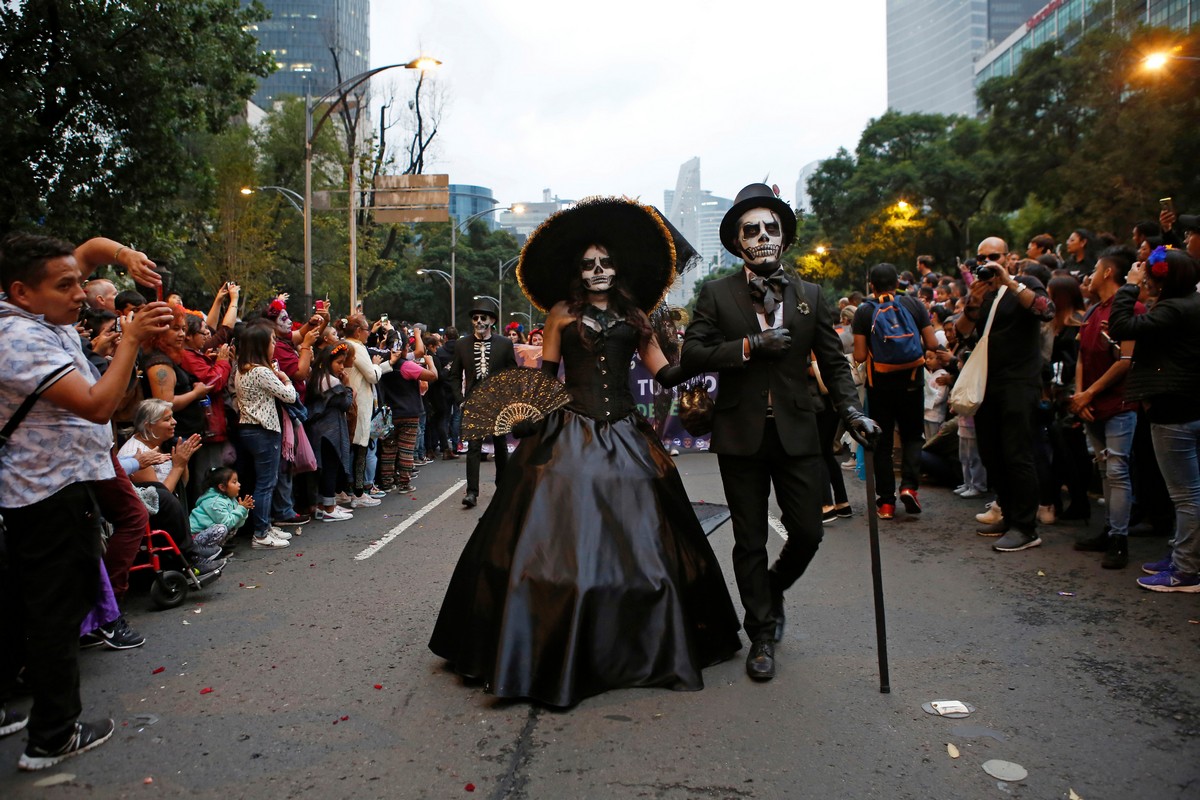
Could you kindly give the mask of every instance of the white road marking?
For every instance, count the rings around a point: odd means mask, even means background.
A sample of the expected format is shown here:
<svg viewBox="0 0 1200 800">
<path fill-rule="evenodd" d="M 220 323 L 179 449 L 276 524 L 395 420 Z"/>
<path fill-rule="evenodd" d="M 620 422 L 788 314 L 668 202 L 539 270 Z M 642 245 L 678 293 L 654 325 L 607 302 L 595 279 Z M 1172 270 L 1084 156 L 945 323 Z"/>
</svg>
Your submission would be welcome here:
<svg viewBox="0 0 1200 800">
<path fill-rule="evenodd" d="M 785 541 L 787 541 L 788 535 L 786 530 L 781 521 L 772 515 L 768 515 L 768 523 L 780 536 Z"/>
<path fill-rule="evenodd" d="M 385 546 L 428 513 L 446 500 L 460 491 L 466 485 L 466 479 L 457 482 L 435 499 L 427 504 L 387 533 L 376 542 L 355 556 L 355 560 L 366 560 L 378 552 Z"/>
</svg>

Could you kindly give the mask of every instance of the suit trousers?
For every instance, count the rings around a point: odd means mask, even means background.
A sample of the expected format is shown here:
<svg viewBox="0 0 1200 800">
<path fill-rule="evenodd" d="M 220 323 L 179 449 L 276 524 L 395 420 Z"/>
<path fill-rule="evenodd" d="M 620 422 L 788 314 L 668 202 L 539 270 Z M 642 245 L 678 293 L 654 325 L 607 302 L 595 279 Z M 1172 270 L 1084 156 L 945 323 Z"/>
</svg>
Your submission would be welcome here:
<svg viewBox="0 0 1200 800">
<path fill-rule="evenodd" d="M 467 463 L 467 491 L 478 494 L 480 483 L 480 469 L 483 439 L 473 439 L 468 442 Z M 496 468 L 496 483 L 499 484 L 502 472 L 507 464 L 508 457 L 507 436 L 493 436 L 494 454 Z"/>
<path fill-rule="evenodd" d="M 781 594 L 800 578 L 815 555 L 823 537 L 821 515 L 822 483 L 824 475 L 819 456 L 789 456 L 781 443 L 774 420 L 768 418 L 759 451 L 753 456 L 717 455 L 726 498 L 730 508 L 734 534 L 733 562 L 735 575 L 744 610 L 743 625 L 751 641 L 772 638 L 776 621 L 771 609 L 773 595 Z M 768 569 L 767 541 L 771 530 L 768 525 L 768 497 L 773 483 L 788 538 L 773 566 Z"/>
<path fill-rule="evenodd" d="M 11 576 L 16 582 L 18 629 L 24 628 L 26 651 L 26 678 L 34 698 L 28 728 L 30 745 L 59 746 L 66 740 L 81 712 L 80 679 L 78 656 L 81 623 L 95 602 L 99 588 L 101 519 L 92 484 L 81 482 L 68 485 L 50 497 L 28 506 L 1 510 L 6 523 Z"/>
</svg>

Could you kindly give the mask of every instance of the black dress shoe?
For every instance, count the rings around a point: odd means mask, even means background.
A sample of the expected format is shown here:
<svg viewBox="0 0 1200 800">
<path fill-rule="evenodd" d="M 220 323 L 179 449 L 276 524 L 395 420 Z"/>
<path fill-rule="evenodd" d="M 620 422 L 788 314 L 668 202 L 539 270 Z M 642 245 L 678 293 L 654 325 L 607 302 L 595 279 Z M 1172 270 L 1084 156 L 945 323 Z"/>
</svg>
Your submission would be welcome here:
<svg viewBox="0 0 1200 800">
<path fill-rule="evenodd" d="M 472 508 L 477 505 L 477 493 L 468 491 L 462 499 L 462 503 L 465 507 Z"/>
<path fill-rule="evenodd" d="M 776 621 L 774 636 L 774 641 L 778 642 L 783 640 L 786 620 L 785 615 L 783 597 L 782 593 L 773 597 L 772 602 L 771 611 Z"/>
<path fill-rule="evenodd" d="M 760 640 L 752 643 L 746 662 L 746 670 L 749 677 L 757 681 L 764 681 L 772 679 L 775 675 L 774 643 L 768 640 Z"/>
</svg>

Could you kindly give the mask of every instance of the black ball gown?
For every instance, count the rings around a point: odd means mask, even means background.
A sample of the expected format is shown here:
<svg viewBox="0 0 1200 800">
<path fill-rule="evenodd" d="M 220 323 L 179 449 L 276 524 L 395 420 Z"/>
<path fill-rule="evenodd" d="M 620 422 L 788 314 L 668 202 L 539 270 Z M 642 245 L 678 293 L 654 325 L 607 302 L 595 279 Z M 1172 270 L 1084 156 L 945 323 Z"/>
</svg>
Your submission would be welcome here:
<svg viewBox="0 0 1200 800">
<path fill-rule="evenodd" d="M 589 350 L 574 323 L 563 330 L 562 353 L 572 404 L 550 415 L 536 433 L 521 441 L 492 500 L 459 558 L 429 644 L 460 675 L 482 681 L 494 696 L 530 699 L 566 708 L 591 695 L 623 687 L 664 687 L 679 690 L 702 690 L 702 668 L 732 657 L 740 648 L 739 623 L 719 564 L 695 516 L 675 465 L 644 418 L 637 414 L 628 383 L 630 360 L 639 339 L 634 326 L 617 319 L 596 334 L 588 330 Z"/>
</svg>

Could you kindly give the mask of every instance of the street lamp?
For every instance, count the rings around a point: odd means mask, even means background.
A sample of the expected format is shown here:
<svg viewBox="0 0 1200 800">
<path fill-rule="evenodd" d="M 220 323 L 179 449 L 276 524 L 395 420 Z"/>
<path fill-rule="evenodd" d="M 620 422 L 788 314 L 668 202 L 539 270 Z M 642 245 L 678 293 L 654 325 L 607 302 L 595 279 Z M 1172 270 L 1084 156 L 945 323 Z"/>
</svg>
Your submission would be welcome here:
<svg viewBox="0 0 1200 800">
<path fill-rule="evenodd" d="M 473 295 L 473 300 L 479 300 L 483 299 L 490 300 L 494 303 L 499 304 L 499 299 L 490 295 L 482 294 Z"/>
<path fill-rule="evenodd" d="M 451 267 L 450 271 L 451 279 L 451 312 L 452 316 L 451 325 L 456 327 L 456 311 L 454 282 L 456 278 L 456 254 L 457 232 L 460 225 L 465 226 L 475 219 L 499 211 L 508 211 L 519 214 L 524 213 L 524 206 L 517 204 L 505 207 L 495 206 L 467 216 L 461 222 L 454 220 L 451 230 Z"/>
<path fill-rule="evenodd" d="M 515 316 L 524 317 L 528 325 L 532 330 L 533 324 L 531 315 L 525 312 L 509 312 L 509 316 Z"/>
<path fill-rule="evenodd" d="M 520 256 L 518 255 L 502 263 L 498 258 L 498 286 L 497 297 L 502 298 L 503 279 L 504 273 L 508 271 L 518 261 Z M 498 303 L 498 312 L 502 313 L 502 305 Z"/>
<path fill-rule="evenodd" d="M 282 195 L 289 203 L 294 208 L 303 215 L 305 215 L 305 198 L 293 190 L 279 186 L 259 186 L 255 187 L 244 187 L 240 189 L 240 193 L 246 196 L 250 196 L 258 191 L 274 191 Z"/>
<path fill-rule="evenodd" d="M 426 70 L 436 68 L 442 62 L 426 57 L 419 57 L 407 63 L 392 64 L 366 71 L 345 80 L 313 102 L 307 92 L 305 99 L 305 187 L 302 210 L 304 217 L 304 291 L 306 308 L 312 308 L 312 169 L 313 143 L 321 128 L 338 105 L 345 103 L 348 94 L 378 73 L 395 68 Z M 357 277 L 355 203 L 355 160 L 353 151 L 357 143 L 351 142 L 350 185 L 350 308 L 355 309 L 357 297 Z M 313 119 L 315 107 L 334 99 L 339 102 L 330 104 L 315 124 Z"/>
<path fill-rule="evenodd" d="M 1163 52 L 1156 52 L 1150 54 L 1144 58 L 1142 64 L 1145 69 L 1155 71 L 1163 69 L 1169 61 L 1175 60 L 1196 62 L 1200 61 L 1200 57 L 1177 55 L 1173 53 Z"/>
</svg>

